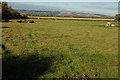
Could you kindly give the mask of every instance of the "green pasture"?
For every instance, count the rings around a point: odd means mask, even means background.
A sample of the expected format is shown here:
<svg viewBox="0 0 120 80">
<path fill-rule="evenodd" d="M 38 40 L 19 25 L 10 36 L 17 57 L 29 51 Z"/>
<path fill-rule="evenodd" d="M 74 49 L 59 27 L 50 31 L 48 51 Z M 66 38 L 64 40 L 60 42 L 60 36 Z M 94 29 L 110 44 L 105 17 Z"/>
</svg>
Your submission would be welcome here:
<svg viewBox="0 0 120 80">
<path fill-rule="evenodd" d="M 3 62 L 3 71 L 6 73 L 3 73 L 3 78 L 7 78 L 11 79 L 24 80 L 36 80 L 39 78 L 79 78 L 84 77 L 81 75 L 86 75 L 91 78 L 117 78 L 118 76 L 118 27 L 117 22 L 113 22 L 117 26 L 111 27 L 107 27 L 104 25 L 108 22 L 106 21 L 93 21 L 61 20 L 49 20 L 39 19 L 41 20 L 34 19 L 30 19 L 35 21 L 35 23 L 16 23 L 16 20 L 11 20 L 11 22 L 3 22 L 2 25 L 2 34 Z"/>
</svg>

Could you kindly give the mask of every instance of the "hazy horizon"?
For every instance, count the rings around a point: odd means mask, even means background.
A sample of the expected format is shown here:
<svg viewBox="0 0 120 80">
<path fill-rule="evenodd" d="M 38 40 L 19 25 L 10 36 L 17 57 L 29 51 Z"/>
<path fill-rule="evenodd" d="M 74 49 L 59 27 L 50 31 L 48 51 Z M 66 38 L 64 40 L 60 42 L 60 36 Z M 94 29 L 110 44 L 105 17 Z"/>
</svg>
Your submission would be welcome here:
<svg viewBox="0 0 120 80">
<path fill-rule="evenodd" d="M 35 10 L 45 10 L 43 9 L 51 11 L 58 11 L 56 10 L 61 11 L 66 11 L 77 12 L 81 12 L 90 13 L 99 14 L 113 16 L 118 13 L 118 3 L 116 2 L 15 2 L 17 3 L 13 2 L 9 2 L 10 7 L 11 6 L 15 9 L 20 9 Z"/>
</svg>

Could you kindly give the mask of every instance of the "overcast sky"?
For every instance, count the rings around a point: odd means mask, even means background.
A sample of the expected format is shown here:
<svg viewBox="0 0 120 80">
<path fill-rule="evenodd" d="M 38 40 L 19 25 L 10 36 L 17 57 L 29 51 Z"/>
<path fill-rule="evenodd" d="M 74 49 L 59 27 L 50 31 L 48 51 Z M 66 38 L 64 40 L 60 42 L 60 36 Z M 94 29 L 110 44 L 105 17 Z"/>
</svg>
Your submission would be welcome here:
<svg viewBox="0 0 120 80">
<path fill-rule="evenodd" d="M 23 9 L 29 5 L 32 5 L 28 7 L 28 8 L 33 9 L 32 4 L 34 7 L 36 4 L 37 8 L 40 8 L 40 6 L 54 7 L 58 8 L 56 7 L 63 9 L 68 10 L 66 11 L 79 12 L 91 13 L 100 14 L 113 16 L 118 13 L 118 2 L 18 2 L 18 3 L 23 4 L 25 5 L 19 6 L 18 8 L 18 4 L 14 5 L 16 4 L 14 2 L 11 6 L 14 8 L 19 9 L 21 7 L 23 8 L 21 9 Z M 35 7 L 34 11 L 36 9 Z"/>
<path fill-rule="evenodd" d="M 16 2 L 119 2 L 120 0 L 0 0 L 1 1 Z"/>
</svg>

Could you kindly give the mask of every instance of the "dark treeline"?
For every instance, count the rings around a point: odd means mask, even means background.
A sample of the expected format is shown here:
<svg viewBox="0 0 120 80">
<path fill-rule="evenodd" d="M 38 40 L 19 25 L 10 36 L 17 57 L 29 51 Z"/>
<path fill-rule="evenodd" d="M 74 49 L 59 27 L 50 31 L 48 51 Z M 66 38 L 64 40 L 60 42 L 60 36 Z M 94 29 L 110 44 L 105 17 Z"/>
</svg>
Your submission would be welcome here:
<svg viewBox="0 0 120 80">
<path fill-rule="evenodd" d="M 2 2 L 0 3 L 2 6 L 2 20 L 8 21 L 10 19 L 22 19 L 20 18 L 25 19 L 27 18 L 27 15 L 23 14 L 21 14 L 17 11 L 11 8 L 13 7 L 9 6 L 8 6 L 7 2 Z"/>
<path fill-rule="evenodd" d="M 115 20 L 118 21 L 120 21 L 120 14 L 116 14 L 115 16 Z"/>
</svg>

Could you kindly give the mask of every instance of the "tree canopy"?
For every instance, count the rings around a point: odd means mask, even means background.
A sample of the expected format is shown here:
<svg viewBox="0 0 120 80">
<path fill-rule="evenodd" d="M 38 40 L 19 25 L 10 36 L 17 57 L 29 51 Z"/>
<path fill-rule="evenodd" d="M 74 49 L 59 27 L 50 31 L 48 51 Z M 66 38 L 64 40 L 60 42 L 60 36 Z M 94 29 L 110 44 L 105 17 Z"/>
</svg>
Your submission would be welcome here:
<svg viewBox="0 0 120 80">
<path fill-rule="evenodd" d="M 13 7 L 9 6 L 8 6 L 7 2 L 3 2 L 1 3 L 2 5 L 2 20 L 5 20 L 6 21 L 10 19 L 14 19 L 27 18 L 27 16 L 23 16 L 17 11 L 11 8 Z"/>
<path fill-rule="evenodd" d="M 118 21 L 120 21 L 120 14 L 116 14 L 115 16 L 115 20 Z"/>
</svg>

